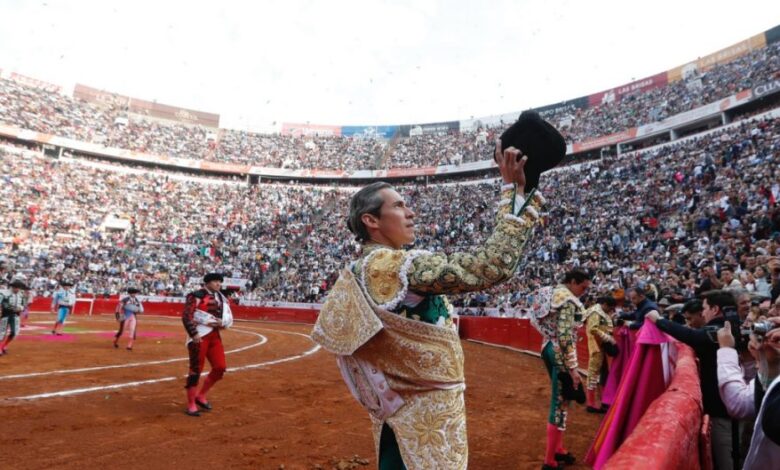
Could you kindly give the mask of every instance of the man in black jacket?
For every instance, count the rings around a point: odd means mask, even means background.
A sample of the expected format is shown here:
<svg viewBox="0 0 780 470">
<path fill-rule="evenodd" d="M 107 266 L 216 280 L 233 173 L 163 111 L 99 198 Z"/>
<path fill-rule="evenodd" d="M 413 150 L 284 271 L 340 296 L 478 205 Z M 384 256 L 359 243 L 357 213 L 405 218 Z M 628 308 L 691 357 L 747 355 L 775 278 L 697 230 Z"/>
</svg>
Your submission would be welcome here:
<svg viewBox="0 0 780 470">
<path fill-rule="evenodd" d="M 624 313 L 619 316 L 622 319 L 631 321 L 628 326 L 631 329 L 639 329 L 643 325 L 645 317 L 649 312 L 654 312 L 659 313 L 660 309 L 657 304 L 648 298 L 643 288 L 639 287 L 633 287 L 628 292 L 628 297 L 630 302 L 634 305 L 636 309 L 634 312 Z"/>
<path fill-rule="evenodd" d="M 681 342 L 693 348 L 700 363 L 700 381 L 704 410 L 712 418 L 712 445 L 714 466 L 716 470 L 730 470 L 734 468 L 735 456 L 732 452 L 732 421 L 720 396 L 717 375 L 717 352 L 719 345 L 714 332 L 723 327 L 725 320 L 724 310 L 731 308 L 736 310 L 736 302 L 732 294 L 726 291 L 711 291 L 703 295 L 703 309 L 702 314 L 706 323 L 703 328 L 693 329 L 662 318 L 658 312 L 650 312 L 644 317 L 655 324 L 658 328 Z"/>
</svg>

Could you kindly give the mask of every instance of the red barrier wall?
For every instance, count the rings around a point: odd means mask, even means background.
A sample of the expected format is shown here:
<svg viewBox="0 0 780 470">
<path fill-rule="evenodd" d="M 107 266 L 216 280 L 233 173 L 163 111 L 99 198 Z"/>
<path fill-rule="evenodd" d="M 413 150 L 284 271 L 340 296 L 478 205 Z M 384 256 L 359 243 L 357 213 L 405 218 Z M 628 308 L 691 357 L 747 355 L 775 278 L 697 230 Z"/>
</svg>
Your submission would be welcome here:
<svg viewBox="0 0 780 470">
<path fill-rule="evenodd" d="M 673 468 L 696 470 L 701 469 L 699 443 L 703 417 L 702 399 L 696 359 L 693 351 L 687 346 L 677 342 L 678 352 L 677 367 L 668 389 L 652 403 L 632 433 L 607 463 L 604 469 L 622 469 L 661 470 Z"/>
<path fill-rule="evenodd" d="M 318 311 L 314 309 L 271 307 L 253 307 L 234 305 L 231 309 L 236 319 L 277 321 L 313 324 L 316 320 Z M 144 302 L 144 314 L 150 315 L 179 316 L 182 312 L 184 304 L 179 302 Z M 94 315 L 107 314 L 113 314 L 119 299 L 101 299 L 93 300 L 92 312 Z M 51 298 L 36 298 L 31 305 L 31 311 L 50 311 L 51 303 Z M 74 309 L 74 315 L 89 314 L 90 303 L 78 301 Z"/>
<path fill-rule="evenodd" d="M 529 321 L 525 319 L 482 317 L 466 317 L 459 317 L 461 338 L 510 347 L 537 354 L 541 353 L 542 337 Z M 577 346 L 579 363 L 582 368 L 587 368 L 588 356 L 587 342 L 584 329 L 580 329 Z"/>
</svg>

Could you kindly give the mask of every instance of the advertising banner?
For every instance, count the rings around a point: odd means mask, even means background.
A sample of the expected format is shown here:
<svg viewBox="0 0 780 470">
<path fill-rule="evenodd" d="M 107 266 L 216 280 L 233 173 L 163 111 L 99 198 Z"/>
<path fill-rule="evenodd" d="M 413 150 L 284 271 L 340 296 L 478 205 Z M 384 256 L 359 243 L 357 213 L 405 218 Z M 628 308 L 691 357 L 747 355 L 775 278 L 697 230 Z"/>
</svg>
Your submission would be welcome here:
<svg viewBox="0 0 780 470">
<path fill-rule="evenodd" d="M 637 92 L 641 92 L 665 86 L 668 82 L 668 76 L 666 71 L 658 74 L 639 80 L 608 90 L 604 91 L 588 96 L 588 106 L 598 106 L 612 102 L 617 102 L 621 100 L 623 96 Z"/>
<path fill-rule="evenodd" d="M 125 108 L 130 112 L 187 124 L 194 124 L 217 128 L 219 124 L 220 115 L 190 109 L 177 107 L 130 97 L 94 88 L 80 84 L 76 84 L 73 95 L 75 98 L 92 103 L 114 106 Z"/>
<path fill-rule="evenodd" d="M 459 131 L 460 127 L 460 121 L 449 121 L 447 122 L 443 122 L 419 124 L 404 125 L 400 126 L 400 132 L 403 137 L 425 135 L 442 135 Z"/>
<path fill-rule="evenodd" d="M 761 84 L 752 89 L 752 95 L 753 99 L 759 99 L 765 96 L 779 92 L 780 92 L 780 79 L 776 79 L 769 82 Z"/>
<path fill-rule="evenodd" d="M 436 167 L 422 167 L 418 168 L 402 168 L 390 169 L 386 171 L 386 177 L 402 177 L 417 176 L 434 175 L 436 172 Z"/>
<path fill-rule="evenodd" d="M 295 136 L 297 137 L 310 135 L 319 136 L 341 136 L 341 126 L 323 125 L 312 124 L 292 123 L 282 123 L 281 135 L 286 135 Z"/>
<path fill-rule="evenodd" d="M 386 125 L 382 126 L 341 126 L 341 136 L 353 137 L 376 138 L 382 138 L 389 139 L 394 137 L 399 130 L 399 126 L 389 126 Z"/>
<path fill-rule="evenodd" d="M 17 73 L 13 71 L 10 76 L 11 80 L 15 81 L 26 86 L 37 88 L 50 92 L 55 93 L 61 92 L 62 88 L 61 86 L 53 84 Z"/>
<path fill-rule="evenodd" d="M 765 40 L 767 44 L 772 44 L 776 42 L 780 41 L 780 25 L 778 25 L 765 32 Z"/>
<path fill-rule="evenodd" d="M 206 161 L 200 161 L 200 169 L 208 171 L 211 171 L 223 173 L 245 174 L 250 170 L 250 166 L 246 165 L 242 165 L 225 163 Z"/>
<path fill-rule="evenodd" d="M 435 174 L 440 175 L 445 174 L 467 172 L 472 171 L 485 170 L 493 167 L 497 167 L 496 163 L 492 160 L 481 160 L 483 161 L 470 162 L 459 165 L 450 165 L 440 166 L 436 168 Z"/>
<path fill-rule="evenodd" d="M 672 82 L 680 80 L 684 78 L 690 73 L 696 72 L 701 73 L 717 65 L 729 62 L 754 50 L 762 48 L 766 45 L 766 37 L 763 32 L 750 38 L 716 52 L 700 58 L 692 62 L 668 71 L 668 82 Z"/>
<path fill-rule="evenodd" d="M 578 143 L 574 143 L 572 147 L 572 153 L 577 153 L 602 147 L 613 145 L 636 137 L 637 133 L 637 128 L 632 128 L 627 130 L 617 133 Z"/>
<path fill-rule="evenodd" d="M 464 120 L 460 120 L 460 132 L 467 132 L 474 131 L 480 128 L 487 128 L 502 127 L 516 121 L 520 113 L 521 112 L 514 112 L 512 113 L 508 113 Z"/>
<path fill-rule="evenodd" d="M 342 170 L 327 170 L 307 169 L 295 171 L 295 175 L 299 177 L 324 178 L 340 178 L 347 177 L 348 173 Z"/>
<path fill-rule="evenodd" d="M 561 113 L 572 113 L 579 109 L 582 109 L 588 107 L 588 96 L 584 96 L 578 98 L 536 108 L 533 110 L 537 112 L 545 119 L 549 119 Z"/>
<path fill-rule="evenodd" d="M 81 84 L 76 84 L 73 93 L 74 98 L 82 100 L 90 103 L 99 104 L 122 107 L 129 107 L 132 98 L 118 94 L 92 88 Z"/>
</svg>

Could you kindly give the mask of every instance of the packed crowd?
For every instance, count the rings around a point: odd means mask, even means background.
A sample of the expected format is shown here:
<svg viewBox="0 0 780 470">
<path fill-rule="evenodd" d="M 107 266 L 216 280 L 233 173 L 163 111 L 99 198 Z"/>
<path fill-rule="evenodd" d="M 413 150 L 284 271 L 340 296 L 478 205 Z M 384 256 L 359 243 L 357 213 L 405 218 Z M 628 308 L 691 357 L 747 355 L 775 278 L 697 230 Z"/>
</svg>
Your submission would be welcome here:
<svg viewBox="0 0 780 470">
<path fill-rule="evenodd" d="M 489 159 L 491 149 L 486 145 L 503 126 L 488 129 L 385 140 L 377 137 L 297 136 L 266 134 L 171 123 L 130 114 L 127 109 L 116 105 L 95 105 L 66 96 L 26 86 L 10 80 L 0 79 L 0 122 L 28 129 L 108 146 L 160 155 L 237 164 L 294 169 L 324 169 L 347 170 L 422 167 Z M 778 77 L 780 69 L 779 42 L 703 72 L 695 72 L 684 79 L 647 91 L 640 91 L 584 109 L 562 111 L 544 116 L 559 127 L 569 142 L 577 142 L 614 133 L 642 124 L 658 121 Z"/>
<path fill-rule="evenodd" d="M 250 286 L 260 286 L 267 276 L 278 271 L 296 240 L 310 231 L 316 217 L 333 196 L 328 192 L 290 187 L 280 190 L 270 186 L 249 186 L 228 181 L 187 178 L 146 171 L 134 171 L 121 167 L 110 170 L 92 167 L 87 162 L 49 159 L 25 150 L 4 147 L 0 152 L 3 178 L 0 188 L 0 233 L 3 273 L 5 277 L 23 275 L 33 288 L 44 294 L 51 291 L 59 279 L 77 280 L 80 291 L 96 294 L 115 293 L 131 284 L 146 293 L 169 294 L 184 293 L 191 278 L 199 279 L 205 271 L 218 270 L 234 277 L 250 279 Z"/>
<path fill-rule="evenodd" d="M 148 294 L 176 294 L 187 290 L 189 280 L 214 269 L 251 282 L 245 298 L 264 301 L 321 301 L 345 260 L 354 257 L 359 245 L 347 235 L 344 224 L 350 191 L 285 185 L 257 185 L 199 178 L 177 178 L 169 174 L 122 168 L 96 168 L 79 159 L 53 160 L 28 151 L 7 148 L 1 151 L 3 179 L 0 188 L 0 248 L 5 277 L 21 272 L 42 292 L 62 278 L 79 279 L 79 289 L 97 294 L 114 293 L 132 284 Z M 703 279 L 705 267 L 719 274 L 730 269 L 736 281 L 751 290 L 765 292 L 780 248 L 780 164 L 780 119 L 767 118 L 740 124 L 696 139 L 544 174 L 541 189 L 550 201 L 543 229 L 539 229 L 526 250 L 525 258 L 514 280 L 492 291 L 456 299 L 456 304 L 522 310 L 531 301 L 533 292 L 575 265 L 596 272 L 594 284 L 606 290 L 650 282 L 660 290 L 690 296 Z M 495 182 L 404 187 L 400 189 L 417 213 L 417 247 L 451 252 L 473 246 L 489 234 L 493 225 Z M 109 218 L 127 221 L 125 229 L 105 225 Z"/>
<path fill-rule="evenodd" d="M 727 63 L 716 66 L 704 72 L 694 71 L 684 79 L 670 83 L 665 86 L 645 91 L 641 91 L 625 95 L 618 101 L 606 101 L 597 106 L 579 110 L 572 114 L 568 111 L 563 111 L 557 115 L 546 116 L 552 121 L 567 122 L 562 128 L 562 132 L 570 143 L 611 134 L 644 124 L 655 122 L 718 100 L 778 77 L 780 73 L 780 42 L 758 49 Z"/>
<path fill-rule="evenodd" d="M 590 164 L 577 170 L 549 173 L 543 180 L 543 189 L 548 198 L 554 201 L 545 217 L 545 229 L 537 234 L 529 248 L 529 259 L 515 282 L 492 293 L 499 305 L 524 305 L 523 297 L 556 278 L 568 267 L 583 267 L 595 272 L 594 284 L 605 290 L 641 285 L 655 285 L 660 295 L 675 293 L 689 299 L 707 276 L 730 269 L 735 278 L 748 289 L 766 291 L 766 284 L 780 254 L 780 174 L 777 163 L 780 153 L 780 119 L 750 121 L 697 138 Z"/>
</svg>

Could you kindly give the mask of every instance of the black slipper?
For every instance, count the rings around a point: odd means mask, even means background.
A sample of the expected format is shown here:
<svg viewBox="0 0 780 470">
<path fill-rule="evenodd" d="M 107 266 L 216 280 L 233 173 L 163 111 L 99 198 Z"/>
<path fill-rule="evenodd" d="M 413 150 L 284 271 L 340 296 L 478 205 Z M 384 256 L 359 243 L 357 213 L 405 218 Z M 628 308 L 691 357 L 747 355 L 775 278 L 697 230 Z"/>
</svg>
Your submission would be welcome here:
<svg viewBox="0 0 780 470">
<path fill-rule="evenodd" d="M 212 406 L 209 402 L 203 402 L 196 398 L 195 402 L 198 407 L 201 408 L 206 411 L 211 411 L 213 407 Z"/>
<path fill-rule="evenodd" d="M 576 459 L 569 451 L 565 454 L 555 453 L 555 460 L 559 462 L 567 465 L 571 465 L 575 463 Z"/>
</svg>

